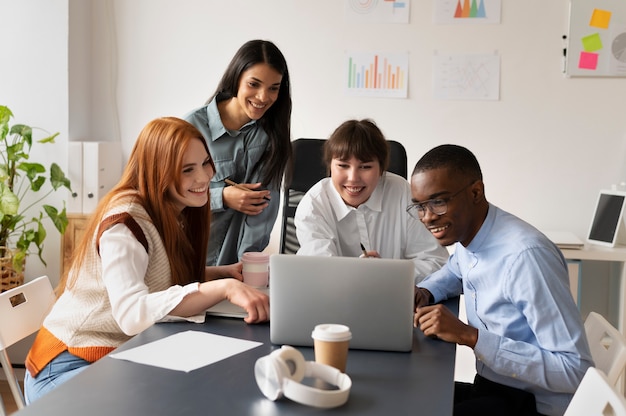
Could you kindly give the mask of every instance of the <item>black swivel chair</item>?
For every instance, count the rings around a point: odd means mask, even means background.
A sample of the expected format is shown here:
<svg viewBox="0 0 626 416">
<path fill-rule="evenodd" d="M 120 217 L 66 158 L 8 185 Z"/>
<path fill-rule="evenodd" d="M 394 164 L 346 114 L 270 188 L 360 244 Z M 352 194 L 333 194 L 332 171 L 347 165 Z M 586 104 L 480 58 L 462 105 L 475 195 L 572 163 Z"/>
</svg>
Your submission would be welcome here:
<svg viewBox="0 0 626 416">
<path fill-rule="evenodd" d="M 327 176 L 326 167 L 323 161 L 323 146 L 326 139 L 318 139 L 300 138 L 292 142 L 294 165 L 291 185 L 284 192 L 282 222 L 280 245 L 280 253 L 287 254 L 295 254 L 300 246 L 297 239 L 294 218 L 297 206 L 305 193 L 316 183 Z M 404 146 L 399 142 L 390 140 L 390 161 L 388 170 L 407 179 L 407 155 Z"/>
</svg>

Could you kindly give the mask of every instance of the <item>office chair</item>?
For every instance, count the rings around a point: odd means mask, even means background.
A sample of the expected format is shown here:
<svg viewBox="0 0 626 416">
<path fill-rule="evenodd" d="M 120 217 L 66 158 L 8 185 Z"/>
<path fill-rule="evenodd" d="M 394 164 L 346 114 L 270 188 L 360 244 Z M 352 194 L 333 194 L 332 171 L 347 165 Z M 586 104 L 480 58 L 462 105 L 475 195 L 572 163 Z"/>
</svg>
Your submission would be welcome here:
<svg viewBox="0 0 626 416">
<path fill-rule="evenodd" d="M 584 323 L 585 331 L 589 344 L 592 356 L 596 367 L 604 372 L 612 386 L 616 386 L 618 380 L 623 371 L 626 366 L 626 340 L 622 334 L 614 327 L 601 315 L 595 312 L 590 312 Z"/>
<path fill-rule="evenodd" d="M 389 164 L 388 171 L 394 173 L 407 179 L 408 178 L 407 161 L 407 155 L 406 151 L 404 147 L 401 143 L 392 140 L 388 140 L 390 148 Z"/>
<path fill-rule="evenodd" d="M 19 410 L 25 407 L 24 397 L 18 382 L 7 352 L 7 348 L 39 330 L 44 319 L 55 300 L 55 296 L 49 278 L 44 275 L 0 294 L 0 360 L 12 394 Z M 3 405 L 0 411 L 4 412 Z"/>
<path fill-rule="evenodd" d="M 294 165 L 292 181 L 288 188 L 283 191 L 283 208 L 280 244 L 280 253 L 287 254 L 295 254 L 300 246 L 297 239 L 294 218 L 297 206 L 304 195 L 314 184 L 327 176 L 325 164 L 323 160 L 323 146 L 326 140 L 320 139 L 300 138 L 292 142 Z M 399 142 L 390 140 L 390 162 L 387 170 L 407 179 L 407 155 L 404 146 Z"/>
<path fill-rule="evenodd" d="M 626 399 L 616 391 L 604 373 L 596 368 L 590 367 L 583 378 L 563 416 L 626 416 Z"/>
<path fill-rule="evenodd" d="M 323 161 L 323 146 L 326 140 L 322 139 L 300 138 L 292 142 L 293 156 L 293 172 L 291 184 L 284 190 L 283 199 L 283 211 L 282 226 L 280 244 L 280 253 L 287 254 L 295 254 L 299 248 L 294 222 L 295 213 L 297 206 L 304 195 L 313 185 L 326 176 L 326 167 Z"/>
</svg>

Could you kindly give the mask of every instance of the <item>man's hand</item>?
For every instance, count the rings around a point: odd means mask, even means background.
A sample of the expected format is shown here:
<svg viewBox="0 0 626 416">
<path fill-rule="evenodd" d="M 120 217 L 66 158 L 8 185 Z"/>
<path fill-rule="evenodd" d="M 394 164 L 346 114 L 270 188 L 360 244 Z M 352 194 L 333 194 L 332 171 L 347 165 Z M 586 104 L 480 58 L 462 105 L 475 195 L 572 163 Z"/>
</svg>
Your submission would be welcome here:
<svg viewBox="0 0 626 416">
<path fill-rule="evenodd" d="M 436 337 L 442 340 L 468 346 L 474 348 L 478 338 L 478 329 L 465 324 L 461 321 L 445 306 L 439 304 L 437 305 L 417 307 L 414 316 L 414 326 L 420 328 L 426 336 L 432 337 Z"/>
<path fill-rule="evenodd" d="M 415 309 L 416 308 L 434 303 L 434 299 L 430 291 L 426 289 L 418 287 L 415 287 L 414 304 Z"/>
</svg>

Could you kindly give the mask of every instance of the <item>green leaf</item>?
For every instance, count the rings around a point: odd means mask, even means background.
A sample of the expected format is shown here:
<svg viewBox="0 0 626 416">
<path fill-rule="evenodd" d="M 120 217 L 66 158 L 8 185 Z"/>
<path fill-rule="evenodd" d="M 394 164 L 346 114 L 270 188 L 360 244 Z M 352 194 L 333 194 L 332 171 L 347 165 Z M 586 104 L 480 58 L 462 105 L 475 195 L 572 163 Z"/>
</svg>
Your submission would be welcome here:
<svg viewBox="0 0 626 416">
<path fill-rule="evenodd" d="M 54 190 L 56 190 L 62 186 L 66 188 L 71 191 L 71 183 L 69 179 L 65 175 L 61 168 L 56 163 L 52 163 L 50 169 L 50 178 L 51 184 Z"/>
<path fill-rule="evenodd" d="M 57 132 L 45 138 L 38 140 L 39 143 L 55 143 L 54 139 L 59 135 L 59 132 Z"/>
<path fill-rule="evenodd" d="M 21 124 L 17 124 L 12 126 L 10 130 L 10 134 L 19 136 L 28 144 L 29 150 L 32 145 L 32 128 L 29 126 Z"/>
<path fill-rule="evenodd" d="M 4 184 L 0 184 L 0 211 L 5 215 L 15 215 L 18 213 L 19 205 L 19 200 L 15 194 L 6 186 Z"/>
<path fill-rule="evenodd" d="M 46 213 L 53 223 L 58 231 L 62 234 L 64 233 L 68 223 L 68 221 L 65 206 L 60 214 L 56 208 L 49 205 L 44 205 L 43 207 Z"/>
</svg>

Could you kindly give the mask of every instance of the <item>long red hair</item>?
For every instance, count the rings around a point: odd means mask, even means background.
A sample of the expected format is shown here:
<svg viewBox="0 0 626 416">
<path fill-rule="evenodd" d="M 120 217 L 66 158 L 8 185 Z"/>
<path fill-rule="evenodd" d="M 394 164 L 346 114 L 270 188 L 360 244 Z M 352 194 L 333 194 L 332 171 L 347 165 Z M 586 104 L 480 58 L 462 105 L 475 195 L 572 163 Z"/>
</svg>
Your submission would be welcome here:
<svg viewBox="0 0 626 416">
<path fill-rule="evenodd" d="M 79 244 L 71 263 L 70 272 L 79 270 L 89 250 L 93 250 L 92 241 L 104 216 L 119 195 L 133 191 L 137 196 L 138 202 L 145 208 L 162 239 L 169 261 L 173 284 L 185 284 L 197 281 L 203 281 L 205 269 L 210 226 L 210 203 L 200 207 L 186 207 L 180 214 L 167 190 L 172 183 L 181 194 L 180 186 L 184 154 L 192 140 L 199 140 L 209 155 L 209 150 L 201 133 L 191 124 L 181 119 L 173 117 L 165 117 L 156 119 L 148 123 L 139 134 L 121 178 L 117 185 L 101 199 L 96 209 L 91 215 L 84 237 Z M 58 288 L 59 294 L 67 287 L 71 288 L 79 274 L 74 272 L 71 277 L 63 276 Z"/>
</svg>

